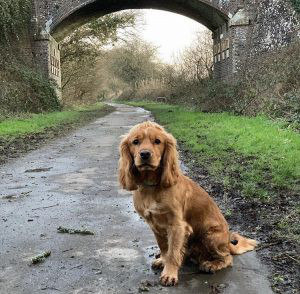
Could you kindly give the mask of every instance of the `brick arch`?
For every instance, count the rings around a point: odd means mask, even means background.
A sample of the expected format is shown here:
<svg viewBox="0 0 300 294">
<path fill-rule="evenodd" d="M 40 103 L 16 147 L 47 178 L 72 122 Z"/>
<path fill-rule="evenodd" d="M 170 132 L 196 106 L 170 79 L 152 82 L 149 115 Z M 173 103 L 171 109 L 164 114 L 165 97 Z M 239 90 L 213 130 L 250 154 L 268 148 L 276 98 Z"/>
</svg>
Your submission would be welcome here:
<svg viewBox="0 0 300 294">
<path fill-rule="evenodd" d="M 227 1 L 207 0 L 74 0 L 72 1 L 66 0 L 55 1 L 55 2 L 50 15 L 48 13 L 47 20 L 46 31 L 54 36 L 58 40 L 60 40 L 79 26 L 87 22 L 93 18 L 102 16 L 106 14 L 126 9 L 145 9 L 150 8 L 164 10 L 180 14 L 193 19 L 201 23 L 211 30 L 213 31 L 224 24 L 229 20 L 229 13 L 225 8 L 218 4 L 220 2 L 222 3 Z"/>
<path fill-rule="evenodd" d="M 34 5 L 32 23 L 33 55 L 36 61 L 50 78 L 56 80 L 59 89 L 61 83 L 60 60 L 60 41 L 81 25 L 86 23 L 95 18 L 111 13 L 127 9 L 145 9 L 150 8 L 168 11 L 183 15 L 195 20 L 204 25 L 213 32 L 212 36 L 213 40 L 214 69 L 213 73 L 215 78 L 221 80 L 229 80 L 233 78 L 235 74 L 243 63 L 248 53 L 248 40 L 250 24 L 250 19 L 248 16 L 248 10 L 244 9 L 244 0 L 33 0 Z"/>
</svg>

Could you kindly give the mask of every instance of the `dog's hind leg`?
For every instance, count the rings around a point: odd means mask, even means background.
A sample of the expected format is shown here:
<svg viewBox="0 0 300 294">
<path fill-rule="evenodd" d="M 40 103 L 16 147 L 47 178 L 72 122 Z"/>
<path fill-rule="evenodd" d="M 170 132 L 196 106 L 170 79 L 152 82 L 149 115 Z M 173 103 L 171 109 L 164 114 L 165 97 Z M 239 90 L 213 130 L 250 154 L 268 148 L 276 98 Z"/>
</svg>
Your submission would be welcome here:
<svg viewBox="0 0 300 294">
<path fill-rule="evenodd" d="M 221 231 L 214 231 L 213 233 L 207 234 L 205 238 L 203 243 L 207 252 L 209 256 L 209 259 L 204 261 L 202 260 L 200 265 L 200 269 L 209 272 L 215 272 L 222 269 L 232 265 L 233 261 L 232 255 L 230 254 L 229 245 L 229 236 L 227 232 Z"/>
<path fill-rule="evenodd" d="M 233 259 L 231 255 L 227 255 L 227 256 L 221 258 L 217 258 L 213 260 L 209 261 L 205 261 L 200 264 L 200 269 L 206 272 L 213 273 L 217 271 L 232 265 L 232 263 Z"/>
</svg>

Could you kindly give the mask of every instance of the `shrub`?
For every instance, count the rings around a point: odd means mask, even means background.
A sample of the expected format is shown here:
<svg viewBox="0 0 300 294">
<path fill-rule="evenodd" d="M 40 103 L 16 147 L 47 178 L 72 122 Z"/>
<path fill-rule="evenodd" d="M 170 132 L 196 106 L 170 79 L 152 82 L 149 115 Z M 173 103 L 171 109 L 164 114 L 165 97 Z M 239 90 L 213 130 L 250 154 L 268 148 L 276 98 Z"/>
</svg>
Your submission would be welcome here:
<svg viewBox="0 0 300 294">
<path fill-rule="evenodd" d="M 300 0 L 291 0 L 292 3 L 295 9 L 299 14 L 300 12 Z"/>
<path fill-rule="evenodd" d="M 10 43 L 10 41 L 15 39 L 19 39 L 21 34 L 29 27 L 29 23 L 31 15 L 32 7 L 32 0 L 0 0 L 0 39 L 1 43 Z"/>
<path fill-rule="evenodd" d="M 20 48 L 22 48 L 22 41 L 27 39 L 32 9 L 32 0 L 0 0 L 0 62 L 1 66 L 0 71 L 0 113 L 4 115 L 11 112 L 37 112 L 60 109 L 60 105 L 53 86 L 32 63 L 30 59 L 26 62 Z"/>
<path fill-rule="evenodd" d="M 144 80 L 138 83 L 136 86 L 135 94 L 134 94 L 136 98 L 144 100 L 153 100 L 155 101 L 157 97 L 168 97 L 169 95 L 169 90 L 167 86 L 162 79 L 150 79 L 148 80 Z"/>
<path fill-rule="evenodd" d="M 271 117 L 282 118 L 288 121 L 300 123 L 300 48 L 299 43 L 295 43 L 285 48 L 262 56 L 248 68 L 241 81 L 242 94 L 239 100 L 235 102 L 234 109 L 243 114 L 254 115 L 261 113 Z"/>
<path fill-rule="evenodd" d="M 246 68 L 243 75 L 236 76 L 234 82 L 228 83 L 211 79 L 205 79 L 197 81 L 186 80 L 185 76 L 173 76 L 167 83 L 170 87 L 170 103 L 194 106 L 203 111 L 217 112 L 224 111 L 228 111 L 249 116 L 254 116 L 262 114 L 272 118 L 280 118 L 297 127 L 300 126 L 300 44 L 298 42 L 280 50 L 260 56 L 255 60 L 253 60 L 251 65 Z"/>
<path fill-rule="evenodd" d="M 48 111 L 60 109 L 60 104 L 55 91 L 54 87 L 48 79 L 36 68 L 31 65 L 24 62 L 16 57 L 12 57 L 12 54 L 6 50 L 2 49 L 1 51 L 3 58 L 0 58 L 0 62 L 3 66 L 0 72 L 0 113 L 19 112 L 35 112 Z"/>
</svg>

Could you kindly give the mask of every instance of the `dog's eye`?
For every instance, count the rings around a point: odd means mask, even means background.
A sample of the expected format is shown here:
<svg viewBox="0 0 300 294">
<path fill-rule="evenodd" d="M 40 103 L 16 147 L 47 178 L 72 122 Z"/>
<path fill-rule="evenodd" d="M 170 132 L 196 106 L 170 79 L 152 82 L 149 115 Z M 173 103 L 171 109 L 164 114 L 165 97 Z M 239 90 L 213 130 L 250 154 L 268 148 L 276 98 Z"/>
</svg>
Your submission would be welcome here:
<svg viewBox="0 0 300 294">
<path fill-rule="evenodd" d="M 137 139 L 136 139 L 132 142 L 134 145 L 138 145 L 139 144 L 139 140 Z"/>
<path fill-rule="evenodd" d="M 157 145 L 161 143 L 162 142 L 158 139 L 155 139 L 155 144 L 157 144 Z"/>
</svg>

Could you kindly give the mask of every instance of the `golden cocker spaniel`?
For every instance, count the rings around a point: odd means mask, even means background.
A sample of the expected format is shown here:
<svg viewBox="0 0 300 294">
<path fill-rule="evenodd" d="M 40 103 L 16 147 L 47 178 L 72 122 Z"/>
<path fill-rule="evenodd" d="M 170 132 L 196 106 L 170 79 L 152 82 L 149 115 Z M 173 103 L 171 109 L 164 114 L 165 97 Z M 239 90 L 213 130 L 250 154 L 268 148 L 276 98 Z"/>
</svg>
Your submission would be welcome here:
<svg viewBox="0 0 300 294">
<path fill-rule="evenodd" d="M 133 199 L 136 211 L 144 218 L 151 228 L 155 236 L 161 252 L 160 257 L 155 260 L 152 265 L 155 268 L 163 268 L 160 278 L 161 283 L 166 286 L 175 285 L 178 281 L 178 271 L 185 257 L 189 257 L 198 262 L 201 269 L 210 272 L 214 272 L 232 265 L 232 254 L 241 254 L 247 251 L 253 250 L 256 245 L 255 240 L 245 238 L 236 233 L 229 232 L 229 227 L 219 208 L 206 191 L 182 173 L 179 166 L 175 137 L 165 131 L 163 127 L 155 123 L 147 121 L 133 127 L 123 139 L 120 145 L 119 180 L 122 187 L 127 190 L 134 191 Z"/>
</svg>

